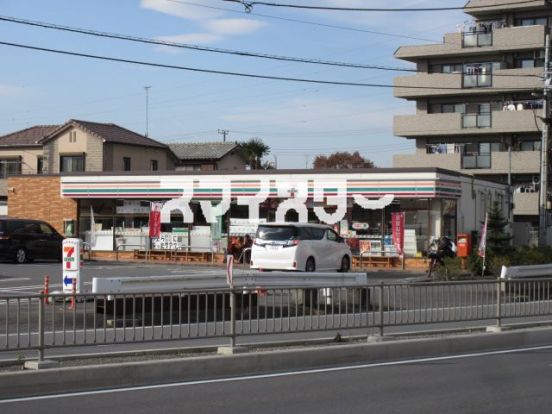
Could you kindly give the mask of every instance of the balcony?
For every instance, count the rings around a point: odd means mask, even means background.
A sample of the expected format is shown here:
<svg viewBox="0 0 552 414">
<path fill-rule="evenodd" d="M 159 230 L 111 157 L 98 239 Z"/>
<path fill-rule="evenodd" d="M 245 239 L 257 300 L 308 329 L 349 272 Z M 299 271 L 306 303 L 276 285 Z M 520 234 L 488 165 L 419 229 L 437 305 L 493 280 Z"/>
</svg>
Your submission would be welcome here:
<svg viewBox="0 0 552 414">
<path fill-rule="evenodd" d="M 500 69 L 488 74 L 478 74 L 464 75 L 460 73 L 422 73 L 412 76 L 395 77 L 394 82 L 394 96 L 399 98 L 412 99 L 435 96 L 451 96 L 474 95 L 505 93 L 513 93 L 522 91 L 542 90 L 542 82 L 543 68 L 521 68 L 517 69 Z M 464 81 L 466 77 L 475 77 L 475 84 L 488 84 L 488 87 L 464 87 Z M 468 79 L 468 85 L 473 84 L 473 79 Z"/>
<path fill-rule="evenodd" d="M 393 167 L 400 168 L 429 167 L 436 167 L 459 171 L 467 174 L 488 175 L 494 175 L 507 174 L 509 170 L 514 174 L 539 174 L 540 156 L 540 151 L 513 151 L 511 154 L 511 166 L 509 158 L 508 152 L 492 152 L 489 160 L 489 155 L 480 155 L 478 159 L 466 159 L 471 155 L 464 155 L 457 153 L 437 153 L 427 154 L 425 148 L 418 148 L 415 154 L 398 154 L 393 156 Z M 464 165 L 462 165 L 462 157 L 464 157 Z"/>
<path fill-rule="evenodd" d="M 495 111 L 490 113 L 482 114 L 440 113 L 430 114 L 400 115 L 394 117 L 394 135 L 413 138 L 418 137 L 460 135 L 480 135 L 507 133 L 539 133 L 542 128 L 542 120 L 531 110 L 523 110 L 519 111 Z"/>
<path fill-rule="evenodd" d="M 393 56 L 399 59 L 415 62 L 420 59 L 436 57 L 445 57 L 485 55 L 492 55 L 501 54 L 505 52 L 536 49 L 544 47 L 545 32 L 545 27 L 540 25 L 530 26 L 508 27 L 497 29 L 487 33 L 472 33 L 468 32 L 458 33 L 449 33 L 444 35 L 444 43 L 426 45 L 404 46 L 399 47 Z"/>
<path fill-rule="evenodd" d="M 475 16 L 482 16 L 488 14 L 495 14 L 498 12 L 505 12 L 511 10 L 523 10 L 542 9 L 548 7 L 548 2 L 545 0 L 538 0 L 525 2 L 521 2 L 518 0 L 470 0 L 465 6 L 464 11 L 468 14 Z"/>
</svg>

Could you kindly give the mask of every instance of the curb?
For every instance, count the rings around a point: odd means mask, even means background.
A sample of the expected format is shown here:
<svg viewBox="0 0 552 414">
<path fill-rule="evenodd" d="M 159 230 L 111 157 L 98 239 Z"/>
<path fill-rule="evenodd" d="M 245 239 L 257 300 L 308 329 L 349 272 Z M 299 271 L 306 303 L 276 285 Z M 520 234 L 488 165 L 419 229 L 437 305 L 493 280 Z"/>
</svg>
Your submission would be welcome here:
<svg viewBox="0 0 552 414">
<path fill-rule="evenodd" d="M 256 352 L 226 356 L 204 356 L 191 358 L 136 362 L 48 369 L 36 371 L 8 372 L 0 375 L 0 399 L 59 393 L 66 393 L 105 388 L 114 388 L 211 379 L 215 378 L 262 374 L 287 371 L 309 369 L 350 364 L 362 364 L 414 358 L 434 357 L 455 354 L 509 349 L 528 346 L 539 346 L 552 344 L 552 328 L 537 328 L 494 333 L 459 335 L 448 337 L 408 340 L 399 340 L 371 343 L 333 345 L 321 347 L 311 347 L 298 349 Z"/>
</svg>

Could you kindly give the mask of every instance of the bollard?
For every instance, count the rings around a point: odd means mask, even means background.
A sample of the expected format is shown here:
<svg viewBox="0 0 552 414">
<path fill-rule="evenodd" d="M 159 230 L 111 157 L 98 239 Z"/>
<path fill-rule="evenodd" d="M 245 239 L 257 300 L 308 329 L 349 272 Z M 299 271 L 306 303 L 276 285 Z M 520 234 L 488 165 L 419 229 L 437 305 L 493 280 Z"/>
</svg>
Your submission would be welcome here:
<svg viewBox="0 0 552 414">
<path fill-rule="evenodd" d="M 75 299 L 76 291 L 76 278 L 73 278 L 72 281 L 72 292 L 70 302 L 69 309 L 75 309 L 76 305 L 76 297 Z"/>
<path fill-rule="evenodd" d="M 47 274 L 44 278 L 44 288 L 43 292 L 44 296 L 44 304 L 48 305 L 49 303 L 49 277 Z"/>
</svg>

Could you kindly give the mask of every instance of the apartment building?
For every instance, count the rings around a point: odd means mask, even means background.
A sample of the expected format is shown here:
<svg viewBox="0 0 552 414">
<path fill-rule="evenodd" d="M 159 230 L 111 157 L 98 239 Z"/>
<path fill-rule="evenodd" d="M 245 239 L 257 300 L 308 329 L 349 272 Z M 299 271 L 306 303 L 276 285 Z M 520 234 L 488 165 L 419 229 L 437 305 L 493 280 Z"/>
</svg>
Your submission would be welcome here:
<svg viewBox="0 0 552 414">
<path fill-rule="evenodd" d="M 394 167 L 442 167 L 503 183 L 511 183 L 511 199 L 513 206 L 514 232 L 518 243 L 534 243 L 537 236 L 539 220 L 539 181 L 542 131 L 545 48 L 545 36 L 552 22 L 552 4 L 545 0 L 526 1 L 512 0 L 470 0 L 465 6 L 468 20 L 458 25 L 455 32 L 445 34 L 443 43 L 400 47 L 395 53 L 396 58 L 415 63 L 417 71 L 415 75 L 397 77 L 394 82 L 394 96 L 416 102 L 416 114 L 396 116 L 394 120 L 394 135 L 415 140 L 416 148 L 415 154 L 393 156 Z"/>
</svg>

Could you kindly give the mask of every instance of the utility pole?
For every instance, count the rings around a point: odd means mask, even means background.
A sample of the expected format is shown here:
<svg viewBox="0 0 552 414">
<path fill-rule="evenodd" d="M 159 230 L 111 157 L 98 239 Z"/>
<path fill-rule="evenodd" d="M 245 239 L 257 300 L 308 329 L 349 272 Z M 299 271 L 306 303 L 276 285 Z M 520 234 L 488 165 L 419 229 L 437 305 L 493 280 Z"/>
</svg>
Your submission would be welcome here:
<svg viewBox="0 0 552 414">
<path fill-rule="evenodd" d="M 146 86 L 144 87 L 146 94 L 146 129 L 145 136 L 148 137 L 149 133 L 149 88 L 150 90 L 151 86 Z"/>
<path fill-rule="evenodd" d="M 541 148 L 540 179 L 539 198 L 539 226 L 538 241 L 539 247 L 546 246 L 547 236 L 547 221 L 546 217 L 547 213 L 548 173 L 548 160 L 549 126 L 550 119 L 549 114 L 549 91 L 551 78 L 550 77 L 550 35 L 547 31 L 545 38 L 545 56 L 543 100 L 543 122 Z"/>
<path fill-rule="evenodd" d="M 223 137 L 223 142 L 226 142 L 226 136 L 228 135 L 229 131 L 230 130 L 218 129 L 218 133 L 222 135 Z"/>
</svg>

